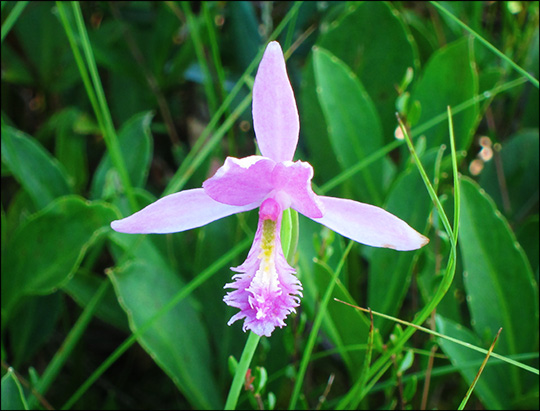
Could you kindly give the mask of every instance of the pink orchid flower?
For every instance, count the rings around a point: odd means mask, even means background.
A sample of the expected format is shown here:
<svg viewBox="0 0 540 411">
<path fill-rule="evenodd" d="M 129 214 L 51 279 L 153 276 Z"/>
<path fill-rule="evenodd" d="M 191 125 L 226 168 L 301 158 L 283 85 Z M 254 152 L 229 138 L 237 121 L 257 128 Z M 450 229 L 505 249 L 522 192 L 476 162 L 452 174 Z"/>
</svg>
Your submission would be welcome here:
<svg viewBox="0 0 540 411">
<path fill-rule="evenodd" d="M 229 324 L 244 318 L 243 331 L 250 330 L 261 336 L 270 336 L 275 327 L 283 327 L 285 318 L 299 305 L 302 287 L 293 269 L 287 262 L 283 254 L 280 238 L 282 212 L 290 207 L 309 218 L 354 241 L 376 247 L 385 247 L 403 251 L 418 249 L 430 241 L 400 219 L 380 208 L 351 200 L 316 195 L 311 188 L 313 169 L 309 163 L 301 161 L 292 162 L 299 135 L 299 119 L 294 94 L 287 74 L 283 52 L 278 42 L 269 43 L 259 66 L 253 89 L 253 119 L 255 133 L 261 156 L 254 155 L 239 159 L 228 157 L 222 167 L 198 189 L 185 190 L 162 198 L 129 217 L 111 223 L 112 229 L 124 233 L 173 233 L 192 229 L 233 214 L 259 208 L 259 221 L 253 244 L 244 263 L 232 269 L 238 273 L 233 276 L 234 282 L 224 285 L 233 290 L 224 297 L 224 302 L 241 310 L 230 319 Z"/>
</svg>

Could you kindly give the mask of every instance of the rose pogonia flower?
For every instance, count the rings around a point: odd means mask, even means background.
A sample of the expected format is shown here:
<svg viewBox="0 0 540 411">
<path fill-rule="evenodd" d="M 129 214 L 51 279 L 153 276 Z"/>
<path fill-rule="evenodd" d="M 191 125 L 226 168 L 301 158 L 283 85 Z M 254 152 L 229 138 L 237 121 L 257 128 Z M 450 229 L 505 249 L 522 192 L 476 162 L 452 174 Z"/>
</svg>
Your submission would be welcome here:
<svg viewBox="0 0 540 411">
<path fill-rule="evenodd" d="M 124 233 L 173 233 L 192 229 L 233 214 L 259 208 L 259 221 L 253 244 L 244 263 L 232 270 L 236 271 L 232 282 L 224 287 L 234 289 L 223 298 L 227 304 L 241 310 L 230 319 L 229 324 L 244 318 L 243 331 L 250 330 L 259 335 L 270 336 L 275 327 L 283 327 L 285 318 L 299 305 L 302 288 L 293 268 L 287 263 L 281 247 L 280 232 L 282 212 L 290 207 L 309 218 L 357 242 L 377 247 L 385 247 L 403 251 L 418 249 L 430 241 L 397 217 L 378 207 L 350 200 L 316 195 L 310 187 L 314 169 L 308 162 L 292 161 L 299 135 L 299 118 L 292 88 L 287 75 L 284 57 L 279 43 L 273 41 L 268 44 L 258 69 L 253 88 L 253 119 L 256 138 L 261 154 L 239 159 L 228 157 L 222 167 L 198 189 L 185 190 L 162 198 L 129 217 L 111 223 L 112 229 Z"/>
</svg>

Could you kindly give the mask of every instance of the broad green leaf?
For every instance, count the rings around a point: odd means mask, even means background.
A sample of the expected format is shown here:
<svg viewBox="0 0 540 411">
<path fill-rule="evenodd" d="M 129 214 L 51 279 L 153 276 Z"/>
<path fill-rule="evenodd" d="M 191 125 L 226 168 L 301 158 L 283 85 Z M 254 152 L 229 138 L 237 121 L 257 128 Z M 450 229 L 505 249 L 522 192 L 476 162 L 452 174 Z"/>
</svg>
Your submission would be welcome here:
<svg viewBox="0 0 540 411">
<path fill-rule="evenodd" d="M 216 387 L 212 367 L 211 354 L 206 333 L 197 313 L 188 299 L 180 302 L 154 322 L 153 326 L 138 338 L 139 342 L 158 364 L 169 376 L 196 409 L 216 409 L 221 408 L 218 391 Z M 165 265 L 160 263 L 155 264 L 148 260 L 139 259 L 129 261 L 113 270 L 110 275 L 120 302 L 127 314 L 132 331 L 135 332 L 152 317 L 182 289 L 183 283 L 175 273 Z"/>
<path fill-rule="evenodd" d="M 230 26 L 228 24 L 229 34 L 233 42 L 234 47 L 230 47 L 230 51 L 235 54 L 237 64 L 242 71 L 249 66 L 259 50 L 261 43 L 261 38 L 259 30 L 259 24 L 254 9 L 254 4 L 249 2 L 231 2 L 229 9 Z"/>
<path fill-rule="evenodd" d="M 313 52 L 315 75 L 317 87 L 317 95 L 325 117 L 332 147 L 339 163 L 344 170 L 350 168 L 382 146 L 382 128 L 375 108 L 369 96 L 356 76 L 343 62 L 329 52 L 317 47 Z M 377 204 L 382 204 L 383 174 L 383 162 L 376 162 L 365 168 L 360 172 L 355 182 L 355 186 L 361 194 L 361 199 Z"/>
<path fill-rule="evenodd" d="M 506 337 L 499 342 L 499 347 L 503 353 L 521 353 L 534 351 L 538 338 L 538 301 L 537 286 L 533 278 L 532 270 L 522 249 L 504 218 L 496 208 L 493 202 L 477 184 L 470 180 L 462 179 L 462 190 L 460 233 L 459 241 L 465 268 L 465 286 L 467 291 L 473 326 L 480 336 L 485 336 L 489 339 L 493 338 L 500 327 L 504 327 Z"/>
<path fill-rule="evenodd" d="M 7 240 L 19 226 L 23 222 L 31 215 L 39 210 L 35 205 L 30 195 L 21 187 L 12 197 L 10 202 L 6 211 L 6 219 L 5 223 L 2 227 L 5 231 L 6 239 L 3 243 L 4 245 L 7 241 Z"/>
<path fill-rule="evenodd" d="M 60 198 L 41 211 L 35 214 L 16 230 L 2 250 L 2 308 L 9 311 L 21 296 L 31 294 L 49 294 L 68 281 L 77 269 L 87 249 L 98 237 L 109 229 L 109 223 L 118 216 L 112 207 L 104 203 L 90 203 L 79 197 L 70 196 Z"/>
<path fill-rule="evenodd" d="M 315 44 L 326 49 L 347 65 L 360 80 L 372 100 L 381 121 L 381 126 L 384 142 L 393 141 L 396 125 L 395 110 L 395 101 L 398 96 L 396 88 L 401 82 L 408 68 L 418 69 L 416 47 L 401 19 L 398 11 L 388 3 L 376 2 L 350 2 L 342 6 L 343 11 L 334 21 L 321 23 L 321 33 Z M 328 155 L 332 151 L 327 128 L 328 124 L 323 113 L 316 91 L 317 87 L 313 70 L 313 61 L 310 57 L 304 67 L 299 97 L 299 105 L 301 124 L 301 130 L 311 158 L 316 167 L 315 182 L 323 182 L 335 176 L 339 166 L 334 156 Z M 365 130 L 358 130 L 361 139 L 372 138 Z M 339 6 L 335 6 L 333 12 L 337 11 Z M 384 35 L 379 32 L 382 28 Z"/>
<path fill-rule="evenodd" d="M 35 81 L 26 63 L 12 48 L 8 41 L 2 44 L 2 51 L 3 73 L 2 75 L 5 82 L 8 83 L 19 84 L 27 86 L 31 86 Z"/>
<path fill-rule="evenodd" d="M 34 78 L 35 85 L 44 91 L 44 96 L 50 95 L 49 93 L 67 89 L 80 81 L 80 75 L 74 63 L 69 44 L 66 40 L 66 36 L 59 22 L 55 10 L 55 4 L 50 2 L 37 2 L 29 4 L 24 11 L 24 18 L 19 18 L 14 28 L 18 53 L 24 56 L 24 60 Z"/>
<path fill-rule="evenodd" d="M 384 137 L 384 142 L 393 141 L 394 130 L 397 125 L 395 115 L 395 102 L 399 95 L 397 89 L 405 75 L 408 68 L 418 69 L 419 63 L 415 44 L 397 9 L 387 2 L 349 2 L 345 8 L 345 12 L 329 25 L 327 30 L 323 30 L 317 41 L 317 45 L 329 51 L 349 66 L 362 83 L 375 106 L 381 120 Z"/>
<path fill-rule="evenodd" d="M 407 27 L 411 34 L 417 47 L 421 66 L 425 64 L 435 49 L 436 50 L 439 46 L 437 36 L 433 28 L 432 19 L 425 20 L 409 8 L 403 8 L 401 11 L 403 18 L 407 23 Z"/>
<path fill-rule="evenodd" d="M 482 3 L 474 2 L 445 2 L 444 7 L 478 33 L 482 35 L 484 34 L 485 23 L 483 10 L 485 10 Z M 463 28 L 445 14 L 441 13 L 441 18 L 444 22 L 444 27 L 450 29 L 454 34 L 454 36 L 461 36 L 463 32 Z M 449 36 L 451 32 L 447 32 Z"/>
<path fill-rule="evenodd" d="M 467 39 L 462 39 L 440 49 L 433 54 L 424 69 L 421 78 L 415 86 L 411 96 L 411 101 L 418 100 L 421 106 L 421 113 L 418 123 L 422 124 L 429 121 L 436 116 L 447 112 L 447 106 L 454 107 L 478 95 L 478 77 L 474 68 L 475 64 L 472 49 Z M 471 143 L 479 118 L 478 102 L 469 108 L 452 116 L 457 150 L 467 150 Z M 448 142 L 448 122 L 441 122 L 422 133 L 426 136 L 428 148 L 435 147 Z"/>
<path fill-rule="evenodd" d="M 500 151 L 494 152 L 494 158 L 487 162 L 480 176 L 480 184 L 493 199 L 499 208 L 507 216 L 522 215 L 533 210 L 533 204 L 538 203 L 539 172 L 539 134 L 537 129 L 533 130 L 526 130 L 514 135 L 506 141 L 502 143 Z"/>
<path fill-rule="evenodd" d="M 409 288 L 414 266 L 420 251 L 412 251 L 406 252 L 380 248 L 372 249 L 369 257 L 370 267 L 370 273 L 368 283 L 368 305 L 374 310 L 390 315 L 396 315 Z M 399 217 L 420 233 L 424 231 L 427 225 L 432 204 L 422 179 L 414 165 L 401 174 L 392 187 L 387 199 L 384 209 Z M 433 167 L 437 154 L 437 150 L 431 150 L 422 159 L 431 179 L 433 175 Z M 376 317 L 374 321 L 375 325 L 382 330 L 382 335 L 389 331 L 392 324 L 388 320 Z"/>
<path fill-rule="evenodd" d="M 108 281 L 108 279 L 87 273 L 81 269 L 72 277 L 68 283 L 63 286 L 63 290 L 68 294 L 83 308 L 90 302 L 104 281 Z M 95 311 L 96 316 L 102 320 L 122 330 L 128 331 L 129 329 L 126 316 L 119 304 L 113 289 L 110 286 Z"/>
<path fill-rule="evenodd" d="M 147 178 L 151 160 L 152 152 L 152 140 L 150 132 L 150 125 L 153 115 L 150 111 L 134 115 L 128 122 L 126 122 L 118 134 L 121 150 L 130 178 L 130 180 L 134 187 L 143 187 Z M 92 198 L 101 198 L 107 195 L 109 189 L 115 189 L 107 186 L 114 183 L 113 176 L 117 176 L 117 173 L 113 166 L 109 153 L 106 153 L 102 159 L 95 173 L 92 183 L 91 194 Z"/>
<path fill-rule="evenodd" d="M 540 223 L 540 219 L 538 214 L 531 217 L 521 224 L 517 235 L 519 241 L 527 255 L 531 266 L 536 275 L 536 280 L 538 284 L 539 262 L 540 237 L 539 233 Z"/>
<path fill-rule="evenodd" d="M 511 384 L 509 384 L 508 372 L 510 365 L 501 363 L 492 364 L 488 361 L 487 365 L 479 379 L 475 387 L 474 394 L 480 398 L 487 409 L 514 409 L 510 406 L 512 397 L 515 395 Z M 472 383 L 480 367 L 481 362 L 485 357 L 485 355 L 473 350 L 445 339 L 439 338 L 438 340 L 439 344 L 453 365 L 457 367 L 468 385 Z M 455 322 L 436 314 L 436 321 L 437 331 L 445 335 L 459 340 L 465 342 L 488 349 L 491 343 L 481 342 L 480 338 L 468 329 Z M 506 334 L 504 329 L 498 341 L 502 340 Z M 471 361 L 473 363 L 477 362 L 477 366 L 470 366 Z M 494 351 L 499 352 L 497 343 Z"/>
<path fill-rule="evenodd" d="M 470 180 L 463 178 L 461 186 L 461 210 L 459 244 L 464 265 L 464 282 L 467 294 L 467 301 L 471 315 L 471 324 L 479 337 L 488 342 L 493 339 L 499 328 L 503 327 L 503 334 L 498 343 L 498 352 L 502 354 L 514 354 L 532 352 L 538 349 L 538 288 L 524 251 L 517 242 L 507 222 L 495 206 L 493 202 L 477 184 Z M 517 369 L 513 366 L 508 375 L 508 383 L 517 394 L 523 393 L 524 388 Z"/>
<path fill-rule="evenodd" d="M 49 342 L 52 336 L 57 322 L 64 307 L 62 294 L 57 292 L 46 296 L 31 296 L 25 297 L 23 302 L 11 320 L 8 328 L 10 339 L 12 345 L 13 357 L 10 361 L 15 368 L 19 368 L 21 364 L 27 364 L 42 347 L 45 343 Z"/>
<path fill-rule="evenodd" d="M 211 264 L 230 252 L 231 248 L 244 239 L 253 239 L 258 222 L 258 209 L 250 212 L 242 213 L 216 221 L 199 229 L 193 230 L 177 235 L 170 236 L 170 248 L 175 250 L 177 264 L 182 267 L 182 273 L 188 280 L 209 268 Z M 245 340 L 245 334 L 242 330 L 242 323 L 239 321 L 228 327 L 227 322 L 239 310 L 226 305 L 223 299 L 228 290 L 224 289 L 225 284 L 230 283 L 234 272 L 229 268 L 241 265 L 247 257 L 251 244 L 248 245 L 238 256 L 196 290 L 197 301 L 203 302 L 204 309 L 199 312 L 208 330 L 213 330 L 209 335 L 210 343 L 215 349 L 215 362 L 226 363 L 229 355 L 236 355 L 239 359 L 244 345 L 237 343 Z M 273 364 L 278 364 L 283 361 L 277 361 Z M 238 226 L 246 228 L 241 230 Z"/>
<path fill-rule="evenodd" d="M 5 163 L 17 180 L 23 187 L 31 197 L 36 206 L 41 209 L 45 207 L 58 197 L 71 193 L 65 172 L 61 164 L 34 139 L 28 135 L 7 125 L 2 125 L 1 154 L 3 163 Z"/>
<path fill-rule="evenodd" d="M 300 116 L 301 138 L 304 137 L 305 144 L 309 150 L 309 154 L 310 162 L 315 166 L 316 170 L 314 177 L 314 182 L 321 184 L 329 180 L 337 175 L 340 169 L 340 165 L 337 160 L 330 142 L 328 129 L 324 114 L 320 105 L 316 90 L 317 88 L 312 57 L 306 63 L 303 72 L 299 106 Z"/>
<path fill-rule="evenodd" d="M 20 383 L 13 369 L 9 368 L 6 374 L 2 377 L 1 384 L 1 410 L 27 410 L 29 409 Z"/>
<path fill-rule="evenodd" d="M 85 188 L 88 180 L 87 137 L 80 132 L 81 126 L 85 126 L 89 122 L 87 115 L 74 108 L 67 108 L 51 118 L 51 124 L 54 128 L 56 139 L 56 156 L 66 169 L 76 189 L 81 190 Z"/>
</svg>

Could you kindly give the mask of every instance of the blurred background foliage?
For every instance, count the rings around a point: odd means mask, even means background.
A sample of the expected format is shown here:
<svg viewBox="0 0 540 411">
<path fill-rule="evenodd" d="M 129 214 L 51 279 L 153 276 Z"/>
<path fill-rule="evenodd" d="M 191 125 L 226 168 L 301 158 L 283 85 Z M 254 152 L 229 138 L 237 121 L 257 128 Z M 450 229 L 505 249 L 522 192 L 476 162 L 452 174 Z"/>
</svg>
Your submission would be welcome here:
<svg viewBox="0 0 540 411">
<path fill-rule="evenodd" d="M 461 182 L 459 247 L 454 283 L 425 326 L 486 349 L 503 326 L 495 352 L 538 369 L 539 184 L 538 85 L 538 2 L 443 2 L 439 3 L 478 34 L 473 35 L 433 4 L 422 2 L 313 2 L 84 2 L 78 3 L 2 2 L 2 408 L 149 409 L 223 408 L 233 369 L 247 339 L 239 324 L 225 325 L 234 311 L 221 302 L 233 267 L 243 262 L 256 227 L 256 211 L 238 215 L 181 234 L 132 236 L 112 232 L 108 224 L 163 196 L 182 189 L 200 187 L 228 155 L 242 157 L 256 153 L 249 97 L 256 68 L 266 41 L 276 38 L 287 53 L 287 66 L 299 108 L 301 127 L 297 157 L 315 166 L 314 191 L 382 206 L 431 238 L 429 246 L 415 252 L 403 253 L 357 245 L 345 256 L 346 239 L 300 216 L 300 236 L 293 262 L 305 289 L 301 307 L 271 338 L 263 338 L 252 363 L 253 384 L 240 397 L 239 408 L 287 408 L 315 315 L 341 259 L 346 262 L 331 296 L 409 321 L 435 295 L 451 245 L 397 126 L 396 111 L 403 119 L 447 213 L 452 217 L 454 196 L 446 109 L 452 107 Z M 477 372 L 484 355 L 418 331 L 378 376 L 370 376 L 369 391 L 355 407 L 392 409 L 457 408 Z M 356 402 L 344 402 L 365 366 L 370 317 L 332 300 L 327 308 L 297 406 L 304 409 L 350 407 Z M 491 358 L 478 382 L 467 408 L 529 409 L 538 407 L 538 375 Z M 404 326 L 376 317 L 372 361 L 398 342 Z M 503 60 L 478 39 L 480 35 L 509 58 Z M 91 81 L 83 85 L 84 67 L 89 68 Z M 533 76 L 528 80 L 508 60 Z M 107 371 L 94 373 L 103 364 Z"/>
</svg>

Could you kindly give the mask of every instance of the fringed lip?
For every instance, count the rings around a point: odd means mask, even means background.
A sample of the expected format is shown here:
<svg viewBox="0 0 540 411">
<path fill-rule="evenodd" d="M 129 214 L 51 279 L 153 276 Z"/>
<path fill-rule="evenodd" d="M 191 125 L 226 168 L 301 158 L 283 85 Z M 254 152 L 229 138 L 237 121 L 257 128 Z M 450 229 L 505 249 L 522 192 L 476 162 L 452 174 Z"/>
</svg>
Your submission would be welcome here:
<svg viewBox="0 0 540 411">
<path fill-rule="evenodd" d="M 284 320 L 290 313 L 294 312 L 300 301 L 302 286 L 295 274 L 295 270 L 288 264 L 282 252 L 280 234 L 282 209 L 279 203 L 272 198 L 268 198 L 261 204 L 258 227 L 253 244 L 246 260 L 242 265 L 231 269 L 238 273 L 233 276 L 233 282 L 225 285 L 225 287 L 234 289 L 223 298 L 228 305 L 241 309 L 229 320 L 228 325 L 244 318 L 243 331 L 250 330 L 261 336 L 270 336 L 276 327 L 282 327 L 286 325 Z"/>
</svg>

